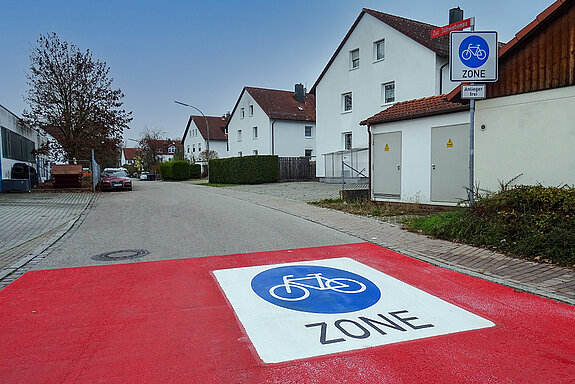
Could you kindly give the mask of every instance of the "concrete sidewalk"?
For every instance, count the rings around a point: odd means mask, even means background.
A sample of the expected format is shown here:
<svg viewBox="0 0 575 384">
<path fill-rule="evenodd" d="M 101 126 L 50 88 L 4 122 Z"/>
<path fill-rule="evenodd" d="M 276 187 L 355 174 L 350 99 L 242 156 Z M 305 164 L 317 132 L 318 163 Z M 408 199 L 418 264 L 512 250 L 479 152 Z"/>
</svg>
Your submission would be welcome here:
<svg viewBox="0 0 575 384">
<path fill-rule="evenodd" d="M 60 239 L 77 221 L 86 210 L 97 195 L 90 193 L 35 193 L 24 194 L 0 194 L 0 288 L 4 287 L 18 277 L 26 270 L 25 266 L 33 260 L 52 244 Z"/>
<path fill-rule="evenodd" d="M 215 192 L 258 204 L 318 223 L 390 249 L 408 256 L 428 262 L 432 264 L 552 299 L 575 305 L 575 270 L 513 258 L 481 248 L 430 238 L 426 236 L 406 231 L 399 226 L 371 218 L 363 217 L 310 205 L 303 202 L 318 200 L 322 198 L 333 198 L 341 186 L 310 182 L 291 183 L 215 188 Z"/>
</svg>

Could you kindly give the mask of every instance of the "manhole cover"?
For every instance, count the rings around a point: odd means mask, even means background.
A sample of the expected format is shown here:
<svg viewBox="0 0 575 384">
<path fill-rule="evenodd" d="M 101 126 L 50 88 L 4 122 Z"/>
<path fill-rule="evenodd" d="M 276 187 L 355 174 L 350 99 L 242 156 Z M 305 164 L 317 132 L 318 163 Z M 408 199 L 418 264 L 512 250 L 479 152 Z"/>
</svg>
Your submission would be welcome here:
<svg viewBox="0 0 575 384">
<path fill-rule="evenodd" d="M 92 257 L 93 260 L 104 261 L 120 260 L 131 259 L 142 257 L 149 254 L 149 251 L 141 249 L 130 249 L 128 250 L 121 250 L 110 252 L 100 254 Z"/>
</svg>

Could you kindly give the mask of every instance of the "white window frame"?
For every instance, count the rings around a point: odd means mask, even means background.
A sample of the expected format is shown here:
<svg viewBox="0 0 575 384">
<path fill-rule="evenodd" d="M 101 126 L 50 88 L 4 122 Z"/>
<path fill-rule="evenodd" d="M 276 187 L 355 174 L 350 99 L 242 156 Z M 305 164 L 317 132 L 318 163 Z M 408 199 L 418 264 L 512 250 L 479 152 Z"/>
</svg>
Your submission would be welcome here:
<svg viewBox="0 0 575 384">
<path fill-rule="evenodd" d="M 237 142 L 242 142 L 242 130 L 240 129 L 238 130 L 237 131 Z"/>
<path fill-rule="evenodd" d="M 360 64 L 359 48 L 356 48 L 356 49 L 349 51 L 349 69 L 352 70 L 359 68 Z M 355 58 L 353 57 L 356 56 Z"/>
<path fill-rule="evenodd" d="M 255 125 L 252 129 L 253 138 L 255 141 L 258 137 L 258 127 L 256 126 Z"/>
<path fill-rule="evenodd" d="M 347 113 L 352 111 L 353 109 L 353 99 L 352 92 L 347 92 L 342 94 L 341 101 L 342 105 L 341 106 L 342 113 Z M 349 95 L 349 109 L 347 109 L 347 104 L 346 99 Z"/>
<path fill-rule="evenodd" d="M 305 126 L 304 129 L 304 135 L 306 139 L 310 139 L 313 138 L 313 126 Z M 308 133 L 308 128 L 309 130 L 309 136 Z"/>
<path fill-rule="evenodd" d="M 253 105 L 249 105 L 249 115 L 251 118 L 254 114 L 254 107 Z"/>
<path fill-rule="evenodd" d="M 313 157 L 313 149 L 305 149 L 304 152 L 304 157 L 311 157 L 309 158 Z M 309 151 L 309 156 L 308 154 Z"/>
<path fill-rule="evenodd" d="M 243 156 L 242 151 L 239 151 L 238 154 L 239 157 L 242 157 Z"/>
<path fill-rule="evenodd" d="M 173 154 L 177 151 L 176 150 L 175 146 L 171 145 L 173 146 L 168 147 L 168 153 Z"/>
<path fill-rule="evenodd" d="M 374 53 L 373 51 L 374 62 L 376 62 L 381 61 L 385 59 L 385 39 L 381 39 L 373 43 L 373 47 Z M 379 58 L 378 55 L 378 47 L 381 43 L 383 46 L 383 56 Z"/>
<path fill-rule="evenodd" d="M 240 113 L 240 117 L 242 120 L 245 116 L 245 108 L 241 108 Z"/>
<path fill-rule="evenodd" d="M 253 150 L 253 155 L 257 156 L 258 154 L 258 150 Z"/>
<path fill-rule="evenodd" d="M 350 130 L 349 132 L 343 132 L 342 135 L 343 144 L 342 146 L 344 150 L 351 150 L 353 147 L 353 134 Z M 349 146 L 346 144 L 348 144 L 348 140 L 349 142 Z M 349 140 L 348 139 L 349 136 Z"/>
<path fill-rule="evenodd" d="M 382 104 L 385 105 L 393 103 L 396 101 L 395 85 L 395 81 L 392 81 L 382 84 L 381 88 L 382 96 Z M 393 86 L 393 99 L 388 100 L 386 93 L 386 88 L 390 87 L 388 86 Z"/>
</svg>

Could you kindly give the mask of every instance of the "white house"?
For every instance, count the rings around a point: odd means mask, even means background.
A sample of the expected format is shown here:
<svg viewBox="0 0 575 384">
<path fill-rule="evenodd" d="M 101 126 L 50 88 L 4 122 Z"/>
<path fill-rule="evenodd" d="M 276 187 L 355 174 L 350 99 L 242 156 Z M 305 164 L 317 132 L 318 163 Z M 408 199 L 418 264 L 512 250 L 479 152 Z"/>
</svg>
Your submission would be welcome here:
<svg viewBox="0 0 575 384">
<path fill-rule="evenodd" d="M 487 86 L 487 98 L 476 102 L 475 127 L 475 179 L 480 188 L 497 191 L 501 182 L 506 183 L 513 180 L 515 184 L 552 186 L 575 185 L 575 2 L 558 0 L 545 10 L 532 22 L 516 34 L 514 38 L 500 49 L 499 78 L 497 82 Z"/>
<path fill-rule="evenodd" d="M 263 155 L 277 155 L 283 157 L 315 157 L 316 151 L 315 97 L 311 94 L 306 94 L 303 84 L 296 84 L 295 92 L 249 87 L 244 87 L 231 114 L 227 127 L 230 156 Z"/>
<path fill-rule="evenodd" d="M 329 179 L 340 176 L 341 167 L 331 165 L 340 163 L 343 155 L 358 159 L 354 168 L 368 172 L 368 134 L 365 127 L 360 126 L 360 122 L 397 102 L 442 94 L 450 92 L 457 84 L 450 82 L 448 65 L 449 39 L 448 35 L 431 39 L 431 31 L 436 26 L 368 9 L 363 9 L 310 91 L 316 95 L 317 125 L 317 177 Z"/>
<path fill-rule="evenodd" d="M 372 200 L 379 201 L 394 201 L 429 204 L 449 204 L 456 203 L 467 198 L 467 187 L 469 183 L 468 155 L 469 151 L 469 105 L 448 101 L 446 94 L 403 102 L 400 102 L 362 122 L 362 125 L 368 125 L 370 136 L 370 189 Z"/>
<path fill-rule="evenodd" d="M 184 148 L 184 156 L 192 161 L 195 161 L 204 164 L 202 153 L 207 150 L 208 132 L 206 125 L 207 123 L 209 127 L 209 149 L 217 154 L 217 158 L 224 158 L 228 157 L 228 137 L 226 131 L 226 126 L 229 116 L 226 115 L 221 117 L 207 116 L 205 117 L 192 115 L 189 119 L 188 123 L 184 132 L 182 141 Z"/>
<path fill-rule="evenodd" d="M 42 131 L 38 131 L 29 127 L 17 116 L 1 105 L 0 106 L 0 139 L 1 143 L 0 148 L 0 189 L 2 191 L 1 180 L 12 179 L 12 169 L 15 163 L 24 163 L 32 167 L 36 170 L 39 183 L 50 178 L 50 164 L 47 156 L 40 155 L 36 156 L 33 152 L 48 142 L 52 137 Z"/>
</svg>

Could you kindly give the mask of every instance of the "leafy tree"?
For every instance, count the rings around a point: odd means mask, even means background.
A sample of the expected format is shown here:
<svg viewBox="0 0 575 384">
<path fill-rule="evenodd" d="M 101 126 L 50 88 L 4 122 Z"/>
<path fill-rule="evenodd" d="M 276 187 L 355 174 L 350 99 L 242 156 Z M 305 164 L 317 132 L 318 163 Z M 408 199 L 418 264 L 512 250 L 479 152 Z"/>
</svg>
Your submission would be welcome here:
<svg viewBox="0 0 575 384">
<path fill-rule="evenodd" d="M 198 161 L 203 162 L 208 161 L 212 159 L 218 159 L 219 157 L 217 152 L 213 150 L 210 150 L 208 156 L 208 152 L 209 151 L 205 150 L 201 152 L 198 158 Z"/>
<path fill-rule="evenodd" d="M 109 76 L 110 69 L 105 62 L 94 60 L 89 50 L 83 52 L 75 45 L 60 40 L 56 33 L 40 36 L 30 56 L 30 70 L 27 77 L 29 87 L 26 100 L 30 108 L 22 114 L 30 126 L 43 129 L 54 137 L 58 142 L 51 142 L 39 151 L 52 153 L 53 157 L 64 157 L 69 160 L 90 158 L 91 149 L 95 150 L 96 159 L 102 163 L 118 163 L 120 145 L 123 131 L 131 120 L 131 112 L 122 109 L 124 95 L 120 89 L 112 89 L 112 80 Z M 63 155 L 57 156 L 58 147 Z"/>
</svg>

